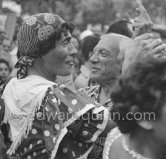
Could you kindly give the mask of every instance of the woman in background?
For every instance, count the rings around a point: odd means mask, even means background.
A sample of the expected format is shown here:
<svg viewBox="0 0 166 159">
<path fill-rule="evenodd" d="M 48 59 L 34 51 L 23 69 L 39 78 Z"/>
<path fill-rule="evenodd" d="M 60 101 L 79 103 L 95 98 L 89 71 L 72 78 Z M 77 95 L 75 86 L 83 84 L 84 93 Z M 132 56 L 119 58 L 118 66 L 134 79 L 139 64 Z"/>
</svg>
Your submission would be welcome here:
<svg viewBox="0 0 166 159">
<path fill-rule="evenodd" d="M 108 134 L 105 145 L 103 155 L 103 159 L 164 159 L 166 155 L 165 149 L 166 145 L 166 98 L 165 100 L 166 92 L 166 59 L 156 59 L 151 57 L 147 57 L 147 58 L 143 60 L 134 64 L 119 81 L 117 85 L 112 93 L 111 98 L 114 103 L 111 116 L 113 120 L 117 123 L 118 127 L 113 130 Z"/>
</svg>

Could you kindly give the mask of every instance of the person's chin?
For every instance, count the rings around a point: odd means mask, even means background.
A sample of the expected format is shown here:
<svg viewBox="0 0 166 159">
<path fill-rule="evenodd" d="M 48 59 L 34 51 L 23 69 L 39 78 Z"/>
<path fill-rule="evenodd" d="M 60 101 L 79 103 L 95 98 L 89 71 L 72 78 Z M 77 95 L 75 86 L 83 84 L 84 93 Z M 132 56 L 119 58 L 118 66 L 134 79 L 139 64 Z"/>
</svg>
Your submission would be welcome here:
<svg viewBox="0 0 166 159">
<path fill-rule="evenodd" d="M 4 83 L 5 82 L 7 81 L 7 78 L 5 77 L 1 79 Z"/>
<path fill-rule="evenodd" d="M 89 79 L 90 81 L 94 81 L 94 82 L 98 81 L 99 78 L 100 80 L 100 77 L 94 74 L 90 74 Z"/>
</svg>

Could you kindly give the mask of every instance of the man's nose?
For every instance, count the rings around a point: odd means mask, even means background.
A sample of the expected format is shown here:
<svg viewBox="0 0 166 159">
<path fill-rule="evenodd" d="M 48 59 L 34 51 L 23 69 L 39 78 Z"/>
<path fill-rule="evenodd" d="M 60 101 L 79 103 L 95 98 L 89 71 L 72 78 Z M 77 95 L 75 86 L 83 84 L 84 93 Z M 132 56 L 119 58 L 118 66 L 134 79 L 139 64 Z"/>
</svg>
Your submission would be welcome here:
<svg viewBox="0 0 166 159">
<path fill-rule="evenodd" d="M 71 56 L 75 56 L 78 52 L 75 47 L 74 47 L 72 43 L 71 42 L 69 49 L 69 55 Z"/>
<path fill-rule="evenodd" d="M 92 57 L 90 58 L 90 62 L 93 63 L 97 63 L 99 61 L 97 53 L 94 53 Z"/>
</svg>

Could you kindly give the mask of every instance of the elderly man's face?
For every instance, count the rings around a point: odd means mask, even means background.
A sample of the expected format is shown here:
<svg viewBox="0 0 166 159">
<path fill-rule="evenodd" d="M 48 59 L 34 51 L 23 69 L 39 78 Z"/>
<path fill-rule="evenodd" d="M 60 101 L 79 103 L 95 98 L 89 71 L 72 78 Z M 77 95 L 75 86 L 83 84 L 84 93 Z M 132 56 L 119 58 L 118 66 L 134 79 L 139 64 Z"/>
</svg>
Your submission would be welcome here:
<svg viewBox="0 0 166 159">
<path fill-rule="evenodd" d="M 53 76 L 57 75 L 64 76 L 70 75 L 72 70 L 72 67 L 74 63 L 75 54 L 77 53 L 76 49 L 75 49 L 70 40 L 71 40 L 71 35 L 69 31 L 68 30 L 67 34 L 62 33 L 60 41 L 56 44 L 55 48 L 51 50 L 45 55 L 41 58 L 43 58 L 43 65 L 47 72 L 48 70 L 49 74 L 53 75 Z"/>
<path fill-rule="evenodd" d="M 90 79 L 99 83 L 108 82 L 111 80 L 117 79 L 117 77 L 121 74 L 122 64 L 122 58 L 119 57 L 119 47 L 117 41 L 114 40 L 114 38 L 110 38 L 110 35 L 105 35 L 105 36 L 101 38 L 101 39 L 94 49 L 94 53 L 90 60 L 91 64 L 91 70 Z"/>
</svg>

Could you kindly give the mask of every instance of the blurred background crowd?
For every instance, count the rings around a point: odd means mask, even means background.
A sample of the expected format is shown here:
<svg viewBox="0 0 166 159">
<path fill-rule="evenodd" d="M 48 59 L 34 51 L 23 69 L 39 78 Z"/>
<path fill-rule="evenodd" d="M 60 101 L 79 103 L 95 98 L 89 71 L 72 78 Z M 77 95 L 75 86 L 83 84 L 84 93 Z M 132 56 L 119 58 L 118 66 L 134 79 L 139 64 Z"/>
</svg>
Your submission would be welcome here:
<svg viewBox="0 0 166 159">
<path fill-rule="evenodd" d="M 89 82 L 88 79 L 89 69 L 88 71 L 89 63 L 90 53 L 98 42 L 100 37 L 103 33 L 112 32 L 123 34 L 129 37 L 133 36 L 132 35 L 132 25 L 133 19 L 136 15 L 135 8 L 135 2 L 130 0 L 63 0 L 0 0 L 0 35 L 0 77 L 1 85 L 10 77 L 16 76 L 16 70 L 14 67 L 17 61 L 19 56 L 17 53 L 17 34 L 19 26 L 23 20 L 27 18 L 31 15 L 37 13 L 47 12 L 54 13 L 59 15 L 67 21 L 73 22 L 76 26 L 73 35 L 72 42 L 78 51 L 78 53 L 73 71 L 72 77 L 62 79 L 58 77 L 59 83 L 66 83 L 71 86 L 78 88 L 87 86 Z M 144 0 L 143 3 L 155 24 L 159 24 L 165 30 L 164 26 L 166 22 L 165 14 L 166 10 L 166 0 Z M 165 31 L 163 31 L 162 35 L 165 36 Z M 73 80 L 74 84 L 69 83 Z M 85 38 L 89 36 L 89 38 Z"/>
</svg>

